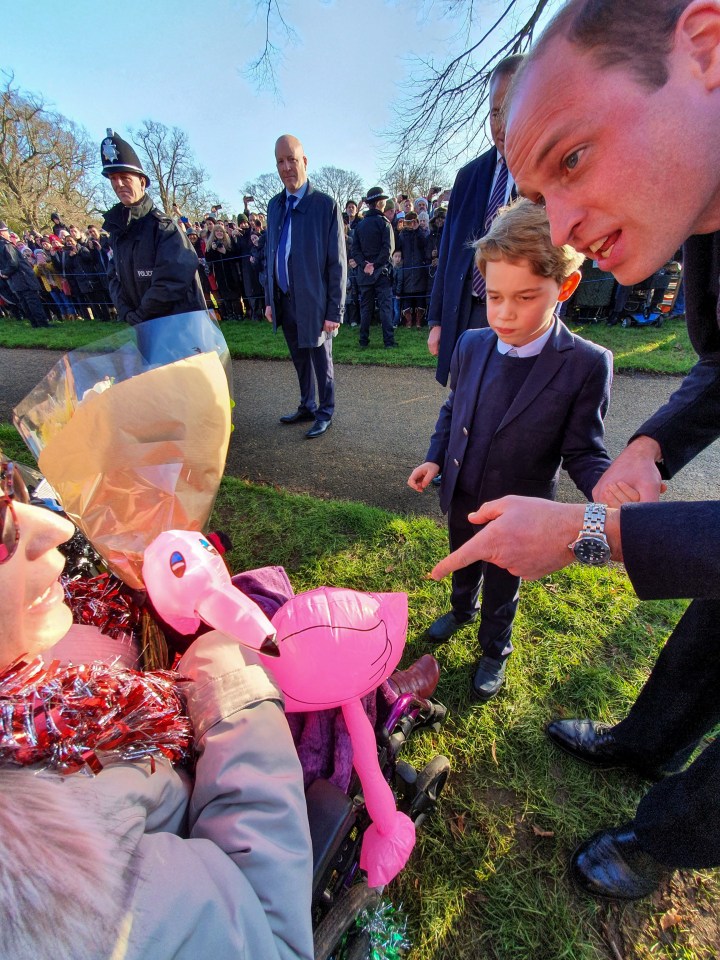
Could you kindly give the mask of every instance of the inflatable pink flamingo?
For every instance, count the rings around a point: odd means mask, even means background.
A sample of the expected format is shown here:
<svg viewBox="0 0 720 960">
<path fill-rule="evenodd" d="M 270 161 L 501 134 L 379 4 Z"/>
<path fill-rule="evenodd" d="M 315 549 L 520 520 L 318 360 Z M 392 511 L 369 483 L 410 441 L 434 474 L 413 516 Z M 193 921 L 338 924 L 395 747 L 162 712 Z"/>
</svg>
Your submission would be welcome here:
<svg viewBox="0 0 720 960">
<path fill-rule="evenodd" d="M 360 863 L 372 887 L 384 885 L 394 878 L 406 864 L 415 843 L 415 825 L 409 817 L 396 809 L 393 793 L 379 766 L 374 731 L 360 700 L 390 676 L 402 657 L 407 629 L 407 595 L 398 593 L 372 594 L 327 586 L 292 597 L 278 610 L 270 624 L 256 605 L 233 587 L 225 564 L 211 545 L 198 534 L 174 531 L 160 535 L 146 551 L 142 574 L 153 605 L 162 618 L 182 632 L 193 632 L 197 618 L 258 651 L 267 668 L 272 672 L 284 694 L 287 712 L 304 712 L 341 707 L 353 745 L 353 763 L 362 784 L 364 799 L 372 821 L 363 838 Z M 269 634 L 263 622 L 275 633 L 274 645 L 268 646 Z M 202 541 L 198 549 L 192 541 Z"/>
</svg>

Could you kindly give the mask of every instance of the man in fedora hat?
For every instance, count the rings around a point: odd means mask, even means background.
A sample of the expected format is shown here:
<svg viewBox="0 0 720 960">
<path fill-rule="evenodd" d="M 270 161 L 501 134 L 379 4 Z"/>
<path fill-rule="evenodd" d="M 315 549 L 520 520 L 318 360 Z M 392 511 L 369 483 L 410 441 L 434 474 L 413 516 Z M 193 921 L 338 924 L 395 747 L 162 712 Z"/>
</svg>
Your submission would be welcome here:
<svg viewBox="0 0 720 960">
<path fill-rule="evenodd" d="M 394 249 L 394 240 L 392 227 L 384 215 L 385 204 L 388 198 L 380 186 L 376 186 L 369 190 L 364 200 L 368 207 L 366 214 L 353 230 L 352 257 L 357 265 L 357 280 L 360 293 L 360 347 L 369 346 L 370 326 L 375 306 L 377 305 L 386 349 L 396 347 L 392 317 L 392 275 L 391 260 Z"/>
<path fill-rule="evenodd" d="M 103 229 L 109 233 L 113 256 L 108 271 L 111 297 L 121 320 L 134 326 L 156 317 L 207 309 L 198 275 L 198 257 L 190 242 L 174 221 L 155 207 L 146 190 L 150 182 L 133 147 L 109 128 L 101 145 L 102 175 L 109 179 L 120 202 L 106 213 Z"/>
</svg>

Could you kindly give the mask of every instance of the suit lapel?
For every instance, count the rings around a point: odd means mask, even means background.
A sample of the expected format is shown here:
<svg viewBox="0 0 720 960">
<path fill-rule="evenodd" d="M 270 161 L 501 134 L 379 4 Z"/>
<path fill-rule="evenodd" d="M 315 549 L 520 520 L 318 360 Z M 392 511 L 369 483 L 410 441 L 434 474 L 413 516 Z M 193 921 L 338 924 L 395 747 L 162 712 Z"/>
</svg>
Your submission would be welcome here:
<svg viewBox="0 0 720 960">
<path fill-rule="evenodd" d="M 502 429 L 525 410 L 532 403 L 558 373 L 564 364 L 567 357 L 567 351 L 573 348 L 572 336 L 562 322 L 556 318 L 555 323 L 555 330 L 543 349 L 523 385 L 501 421 L 498 430 Z"/>
</svg>

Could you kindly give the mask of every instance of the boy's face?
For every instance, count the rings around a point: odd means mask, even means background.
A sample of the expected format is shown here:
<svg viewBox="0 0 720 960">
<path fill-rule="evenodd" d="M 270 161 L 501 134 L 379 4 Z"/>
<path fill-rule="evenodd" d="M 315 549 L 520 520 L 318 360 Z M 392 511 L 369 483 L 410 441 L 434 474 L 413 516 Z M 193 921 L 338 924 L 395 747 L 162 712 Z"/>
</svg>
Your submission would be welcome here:
<svg viewBox="0 0 720 960">
<path fill-rule="evenodd" d="M 501 260 L 487 262 L 486 269 L 487 304 L 488 323 L 501 340 L 516 347 L 530 343 L 546 332 L 553 321 L 554 310 L 558 301 L 568 299 L 580 280 L 580 273 L 576 272 L 561 285 L 551 278 L 538 276 L 524 259 L 516 263 Z"/>
</svg>

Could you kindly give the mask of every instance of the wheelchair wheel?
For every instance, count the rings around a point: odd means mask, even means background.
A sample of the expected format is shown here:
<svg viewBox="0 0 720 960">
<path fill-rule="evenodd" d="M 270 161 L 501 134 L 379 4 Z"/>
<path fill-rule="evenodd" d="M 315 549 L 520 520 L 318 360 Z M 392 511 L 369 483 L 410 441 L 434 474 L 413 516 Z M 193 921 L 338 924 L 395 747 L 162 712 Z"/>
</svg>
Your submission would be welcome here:
<svg viewBox="0 0 720 960">
<path fill-rule="evenodd" d="M 317 927 L 314 934 L 314 960 L 369 960 L 370 945 L 368 937 L 363 931 L 354 929 L 355 920 L 364 909 L 376 906 L 380 899 L 380 890 L 368 888 L 366 880 L 353 885 L 337 902 Z"/>
<path fill-rule="evenodd" d="M 443 790 L 451 769 L 450 761 L 444 755 L 438 755 L 429 762 L 418 775 L 415 787 L 415 793 L 408 816 L 415 821 L 417 827 L 421 824 L 425 817 L 435 806 Z"/>
</svg>

